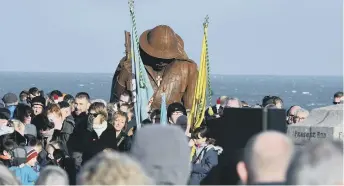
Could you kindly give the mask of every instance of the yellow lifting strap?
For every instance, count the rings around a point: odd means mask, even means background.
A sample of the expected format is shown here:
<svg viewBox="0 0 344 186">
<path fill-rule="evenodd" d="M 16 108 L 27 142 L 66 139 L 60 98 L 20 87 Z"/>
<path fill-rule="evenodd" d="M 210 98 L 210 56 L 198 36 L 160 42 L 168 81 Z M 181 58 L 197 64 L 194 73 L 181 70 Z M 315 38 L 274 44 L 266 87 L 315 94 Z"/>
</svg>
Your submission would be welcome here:
<svg viewBox="0 0 344 186">
<path fill-rule="evenodd" d="M 207 16 L 203 25 L 204 29 L 204 32 L 202 45 L 202 49 L 200 65 L 198 77 L 195 89 L 195 91 L 192 108 L 189 115 L 188 120 L 188 124 L 191 125 L 193 130 L 199 127 L 204 119 L 205 115 L 206 105 L 206 100 L 207 82 L 209 87 L 209 81 L 208 77 L 209 73 L 209 67 L 207 39 L 208 29 L 208 16 Z M 195 152 L 195 147 L 192 147 L 191 156 L 191 160 Z M 211 114 L 212 110 L 209 110 L 210 114 Z"/>
</svg>

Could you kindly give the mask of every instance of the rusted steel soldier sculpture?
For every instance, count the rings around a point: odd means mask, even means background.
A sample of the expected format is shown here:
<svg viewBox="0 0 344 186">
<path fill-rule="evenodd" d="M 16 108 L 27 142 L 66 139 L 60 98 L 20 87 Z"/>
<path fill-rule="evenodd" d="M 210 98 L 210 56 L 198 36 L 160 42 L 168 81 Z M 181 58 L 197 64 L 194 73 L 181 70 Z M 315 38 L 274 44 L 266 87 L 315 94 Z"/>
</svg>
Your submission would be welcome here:
<svg viewBox="0 0 344 186">
<path fill-rule="evenodd" d="M 180 36 L 175 33 L 169 26 L 164 25 L 160 25 L 152 29 L 146 31 L 141 34 L 139 42 L 140 48 L 140 55 L 150 80 L 154 92 L 151 107 L 151 109 L 160 109 L 161 103 L 161 93 L 165 92 L 167 105 L 168 105 L 174 102 L 183 102 L 187 109 L 191 109 L 194 95 L 198 72 L 196 63 L 188 58 L 184 50 L 184 43 Z M 132 64 L 128 54 L 127 56 L 120 61 L 113 78 L 110 101 L 113 102 L 117 101 L 124 90 L 131 91 L 132 87 Z M 131 37 L 126 37 L 126 45 L 131 42 L 127 39 Z M 127 53 L 131 50 L 127 48 Z"/>
</svg>

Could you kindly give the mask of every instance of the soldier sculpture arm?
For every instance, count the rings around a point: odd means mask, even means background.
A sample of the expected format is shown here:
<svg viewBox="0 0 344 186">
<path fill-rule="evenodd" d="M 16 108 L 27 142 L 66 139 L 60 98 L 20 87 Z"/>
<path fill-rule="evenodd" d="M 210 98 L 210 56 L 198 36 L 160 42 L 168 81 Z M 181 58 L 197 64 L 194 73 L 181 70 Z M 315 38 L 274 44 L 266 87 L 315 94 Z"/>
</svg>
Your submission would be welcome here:
<svg viewBox="0 0 344 186">
<path fill-rule="evenodd" d="M 111 94 L 110 102 L 115 102 L 119 101 L 119 98 L 122 93 L 127 90 L 129 90 L 132 88 L 130 87 L 131 83 L 132 76 L 131 69 L 131 63 L 132 62 L 124 60 L 127 59 L 124 57 L 120 62 L 120 63 L 117 68 L 113 78 Z"/>
<path fill-rule="evenodd" d="M 186 107 L 187 110 L 191 110 L 193 102 L 194 95 L 195 93 L 195 89 L 197 81 L 198 74 L 197 65 L 196 63 L 192 62 L 191 61 L 188 65 L 189 69 L 188 76 L 187 82 L 188 80 L 188 82 L 185 93 L 184 94 L 182 99 L 185 107 Z"/>
</svg>

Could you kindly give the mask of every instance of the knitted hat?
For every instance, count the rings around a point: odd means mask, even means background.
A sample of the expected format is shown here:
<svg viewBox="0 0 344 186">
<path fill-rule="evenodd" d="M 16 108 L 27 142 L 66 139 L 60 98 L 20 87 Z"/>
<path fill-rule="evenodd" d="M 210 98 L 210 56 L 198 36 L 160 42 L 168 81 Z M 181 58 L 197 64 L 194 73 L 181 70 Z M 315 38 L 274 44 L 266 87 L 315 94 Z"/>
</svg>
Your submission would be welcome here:
<svg viewBox="0 0 344 186">
<path fill-rule="evenodd" d="M 32 101 L 32 106 L 35 105 L 41 105 L 43 108 L 45 105 L 46 101 L 44 97 L 40 96 L 37 96 L 33 98 Z"/>
<path fill-rule="evenodd" d="M 8 93 L 4 95 L 2 99 L 3 101 L 6 105 L 13 104 L 17 102 L 18 102 L 18 100 L 17 96 L 13 93 Z"/>
<path fill-rule="evenodd" d="M 61 109 L 70 107 L 70 104 L 66 101 L 61 101 L 63 102 L 59 102 L 58 104 Z"/>
<path fill-rule="evenodd" d="M 167 117 L 170 118 L 173 113 L 174 112 L 179 111 L 183 112 L 184 115 L 187 115 L 185 107 L 183 106 L 184 105 L 178 102 L 175 102 L 173 103 L 168 106 L 167 113 Z"/>
<path fill-rule="evenodd" d="M 28 162 L 34 158 L 36 158 L 38 155 L 37 151 L 36 151 L 33 149 L 32 149 L 27 153 L 27 157 L 26 162 Z"/>
</svg>

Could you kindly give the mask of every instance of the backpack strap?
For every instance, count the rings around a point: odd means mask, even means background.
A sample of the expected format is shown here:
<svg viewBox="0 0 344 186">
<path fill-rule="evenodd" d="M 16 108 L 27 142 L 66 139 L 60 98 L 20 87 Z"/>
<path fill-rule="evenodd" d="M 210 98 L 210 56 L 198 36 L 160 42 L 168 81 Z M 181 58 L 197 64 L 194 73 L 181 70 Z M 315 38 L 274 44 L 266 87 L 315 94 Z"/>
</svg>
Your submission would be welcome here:
<svg viewBox="0 0 344 186">
<path fill-rule="evenodd" d="M 124 136 L 122 136 L 117 144 L 117 147 L 121 144 L 124 139 Z"/>
<path fill-rule="evenodd" d="M 192 163 L 195 164 L 200 158 L 204 152 L 207 148 L 207 146 L 205 146 L 196 158 Z"/>
</svg>

